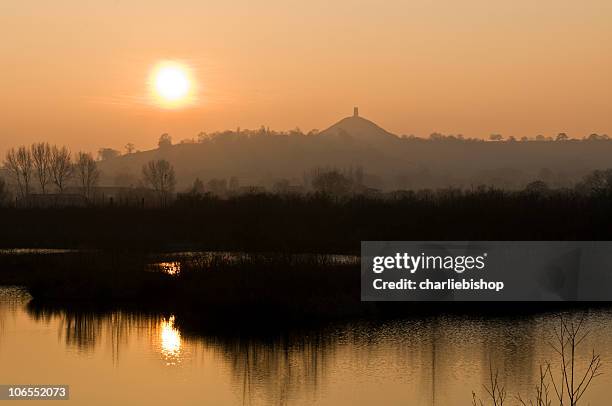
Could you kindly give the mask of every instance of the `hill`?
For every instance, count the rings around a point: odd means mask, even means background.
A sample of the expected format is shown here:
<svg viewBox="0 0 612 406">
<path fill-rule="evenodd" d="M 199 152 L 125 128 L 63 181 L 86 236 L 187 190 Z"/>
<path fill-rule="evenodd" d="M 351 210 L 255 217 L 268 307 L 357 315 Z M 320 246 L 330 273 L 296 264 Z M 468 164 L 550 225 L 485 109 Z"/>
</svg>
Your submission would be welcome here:
<svg viewBox="0 0 612 406">
<path fill-rule="evenodd" d="M 359 116 L 357 107 L 355 108 L 353 116 L 345 118 L 320 133 L 323 136 L 345 136 L 352 137 L 358 140 L 367 142 L 376 143 L 397 139 L 398 137 L 382 128 L 373 122 Z"/>
<path fill-rule="evenodd" d="M 602 139 L 553 141 L 543 140 L 494 142 L 438 135 L 429 139 L 396 136 L 371 121 L 359 116 L 356 111 L 354 115 L 343 119 L 318 134 L 304 134 L 298 131 L 278 132 L 263 129 L 220 132 L 203 137 L 196 142 L 172 145 L 154 150 L 130 154 L 99 162 L 103 173 L 102 184 L 120 186 L 136 185 L 141 175 L 141 167 L 150 160 L 166 159 L 175 167 L 179 190 L 185 190 L 197 177 L 202 180 L 238 178 L 241 185 L 257 185 L 268 187 L 281 179 L 294 185 L 307 184 L 307 175 L 317 168 L 335 168 L 347 171 L 361 166 L 365 173 L 365 185 L 382 189 L 410 189 L 452 187 L 472 187 L 483 184 L 510 189 L 522 188 L 530 181 L 542 180 L 554 187 L 570 186 L 590 171 L 612 167 L 612 140 Z"/>
</svg>

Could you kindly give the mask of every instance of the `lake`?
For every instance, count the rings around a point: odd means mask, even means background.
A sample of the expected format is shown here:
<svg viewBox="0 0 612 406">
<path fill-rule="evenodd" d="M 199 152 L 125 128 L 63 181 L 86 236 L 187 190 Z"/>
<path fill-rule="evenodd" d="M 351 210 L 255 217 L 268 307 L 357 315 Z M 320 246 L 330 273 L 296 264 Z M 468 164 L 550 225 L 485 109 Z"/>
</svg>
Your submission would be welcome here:
<svg viewBox="0 0 612 406">
<path fill-rule="evenodd" d="M 509 396 L 508 404 L 515 405 L 515 393 L 527 397 L 538 379 L 540 362 L 557 359 L 550 345 L 558 318 L 553 313 L 512 319 L 482 318 L 452 315 L 378 322 L 357 322 L 327 325 L 310 331 L 290 331 L 262 336 L 184 332 L 178 326 L 174 315 L 116 311 L 75 311 L 37 306 L 21 288 L 3 287 L 0 293 L 0 384 L 70 384 L 71 403 L 85 405 L 131 404 L 162 405 L 204 404 L 219 405 L 374 405 L 471 405 L 472 391 L 484 396 L 483 384 L 488 382 L 491 362 Z M 592 405 L 607 404 L 612 375 L 608 367 L 612 354 L 612 311 L 591 309 L 586 316 L 585 328 L 591 332 L 578 355 L 578 365 L 583 365 L 593 348 L 603 356 L 604 374 L 594 380 L 583 401 Z"/>
</svg>

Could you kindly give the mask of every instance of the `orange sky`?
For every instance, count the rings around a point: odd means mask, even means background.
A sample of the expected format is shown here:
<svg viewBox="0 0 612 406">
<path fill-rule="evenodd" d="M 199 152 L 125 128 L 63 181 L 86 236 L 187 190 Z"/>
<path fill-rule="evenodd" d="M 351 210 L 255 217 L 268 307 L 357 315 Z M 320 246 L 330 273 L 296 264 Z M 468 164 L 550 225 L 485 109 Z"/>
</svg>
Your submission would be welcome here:
<svg viewBox="0 0 612 406">
<path fill-rule="evenodd" d="M 292 1 L 284 0 L 214 2 L 210 1 L 110 0 L 106 1 L 58 0 L 47 2 L 28 0 L 1 0 L 0 5 L 0 124 L 0 152 L 8 146 L 40 140 L 69 144 L 72 149 L 96 150 L 102 146 L 118 148 L 131 141 L 140 149 L 153 148 L 160 133 L 168 132 L 178 141 L 204 131 L 265 126 L 277 129 L 322 129 L 352 112 L 352 106 L 359 105 L 362 114 L 394 133 L 425 136 L 434 131 L 484 137 L 493 132 L 516 136 L 557 133 L 563 130 L 576 137 L 595 132 L 612 134 L 612 2 L 608 0 L 516 0 L 508 3 L 485 0 Z M 160 60 L 177 60 L 189 65 L 199 85 L 196 104 L 182 109 L 167 110 L 148 102 L 148 76 Z"/>
</svg>

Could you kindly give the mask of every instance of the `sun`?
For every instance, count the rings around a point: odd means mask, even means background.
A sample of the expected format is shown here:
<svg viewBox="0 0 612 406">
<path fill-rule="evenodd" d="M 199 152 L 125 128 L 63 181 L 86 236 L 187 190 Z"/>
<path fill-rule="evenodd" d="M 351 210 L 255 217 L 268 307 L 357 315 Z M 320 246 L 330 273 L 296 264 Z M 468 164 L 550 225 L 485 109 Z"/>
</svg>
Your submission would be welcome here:
<svg viewBox="0 0 612 406">
<path fill-rule="evenodd" d="M 189 81 L 185 72 L 181 69 L 177 67 L 164 67 L 157 73 L 155 81 L 155 88 L 159 95 L 163 98 L 170 101 L 176 101 L 182 99 L 187 95 L 189 88 Z"/>
<path fill-rule="evenodd" d="M 158 102 L 165 107 L 178 107 L 187 103 L 193 87 L 188 68 L 180 63 L 170 62 L 162 62 L 153 71 L 151 79 L 152 90 Z"/>
</svg>

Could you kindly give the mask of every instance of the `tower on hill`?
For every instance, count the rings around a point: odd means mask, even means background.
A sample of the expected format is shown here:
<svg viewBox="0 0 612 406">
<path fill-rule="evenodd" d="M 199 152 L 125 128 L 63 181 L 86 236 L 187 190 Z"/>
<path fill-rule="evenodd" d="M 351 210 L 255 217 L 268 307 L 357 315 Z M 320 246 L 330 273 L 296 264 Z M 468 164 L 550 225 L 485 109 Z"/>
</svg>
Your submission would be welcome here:
<svg viewBox="0 0 612 406">
<path fill-rule="evenodd" d="M 353 110 L 353 115 L 344 118 L 327 129 L 319 133 L 320 136 L 329 135 L 333 136 L 344 135 L 350 135 L 353 139 L 364 140 L 369 142 L 387 139 L 397 139 L 398 137 L 391 133 L 383 129 L 371 121 L 359 116 L 359 110 L 356 105 Z"/>
</svg>

